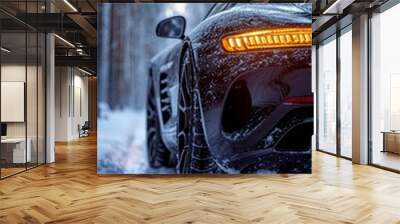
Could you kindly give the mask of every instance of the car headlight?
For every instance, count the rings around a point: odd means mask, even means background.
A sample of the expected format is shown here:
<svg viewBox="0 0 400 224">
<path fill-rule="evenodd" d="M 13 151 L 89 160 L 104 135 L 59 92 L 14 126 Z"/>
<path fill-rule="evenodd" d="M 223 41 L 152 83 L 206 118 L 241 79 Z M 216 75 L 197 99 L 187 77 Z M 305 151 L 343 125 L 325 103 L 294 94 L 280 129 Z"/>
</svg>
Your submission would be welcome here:
<svg viewBox="0 0 400 224">
<path fill-rule="evenodd" d="M 290 27 L 288 28 L 273 28 L 247 32 L 235 34 L 224 36 L 221 40 L 221 44 L 223 49 L 228 52 L 241 52 L 245 51 L 258 50 L 280 48 L 307 47 L 311 47 L 312 43 L 312 28 L 296 27 Z"/>
</svg>

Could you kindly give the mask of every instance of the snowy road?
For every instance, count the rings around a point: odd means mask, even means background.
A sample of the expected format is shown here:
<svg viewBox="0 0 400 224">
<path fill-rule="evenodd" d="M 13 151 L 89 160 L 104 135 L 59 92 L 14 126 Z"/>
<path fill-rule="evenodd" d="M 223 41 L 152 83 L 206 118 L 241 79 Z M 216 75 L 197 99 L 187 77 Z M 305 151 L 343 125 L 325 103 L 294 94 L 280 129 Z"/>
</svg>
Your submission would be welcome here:
<svg viewBox="0 0 400 224">
<path fill-rule="evenodd" d="M 103 106 L 101 111 L 102 113 L 98 120 L 98 155 L 97 170 L 99 174 L 170 174 L 175 173 L 175 170 L 170 168 L 152 169 L 147 162 L 146 135 L 146 114 L 145 110 L 141 111 L 136 111 L 128 109 L 117 111 L 111 111 Z"/>
</svg>

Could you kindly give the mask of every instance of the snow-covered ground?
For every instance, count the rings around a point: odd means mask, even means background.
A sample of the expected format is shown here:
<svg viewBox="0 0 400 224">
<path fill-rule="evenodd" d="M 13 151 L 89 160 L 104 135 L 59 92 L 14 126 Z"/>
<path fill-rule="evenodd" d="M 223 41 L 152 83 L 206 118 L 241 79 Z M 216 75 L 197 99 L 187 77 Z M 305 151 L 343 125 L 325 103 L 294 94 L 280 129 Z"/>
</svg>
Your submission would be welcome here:
<svg viewBox="0 0 400 224">
<path fill-rule="evenodd" d="M 112 111 L 108 109 L 107 105 L 102 104 L 100 108 L 101 113 L 98 120 L 98 144 L 97 169 L 98 173 L 103 174 L 155 174 L 159 173 L 166 174 L 174 173 L 175 169 L 154 169 L 150 168 L 147 161 L 146 136 L 146 110 L 137 110 L 128 109 Z"/>
</svg>

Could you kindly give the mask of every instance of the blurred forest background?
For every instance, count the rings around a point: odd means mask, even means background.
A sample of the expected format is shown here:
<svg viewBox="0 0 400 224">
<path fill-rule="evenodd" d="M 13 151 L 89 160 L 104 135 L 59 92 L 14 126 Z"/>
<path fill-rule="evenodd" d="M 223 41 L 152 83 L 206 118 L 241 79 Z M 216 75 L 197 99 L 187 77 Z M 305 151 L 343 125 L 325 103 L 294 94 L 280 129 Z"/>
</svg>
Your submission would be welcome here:
<svg viewBox="0 0 400 224">
<path fill-rule="evenodd" d="M 160 51 L 176 43 L 181 40 L 160 38 L 155 35 L 155 29 L 158 22 L 165 18 L 178 15 L 184 16 L 187 21 L 186 33 L 190 32 L 205 16 L 212 4 L 198 3 L 132 3 L 126 4 L 107 3 L 99 4 L 98 27 L 98 100 L 99 104 L 98 119 L 99 130 L 98 135 L 98 173 L 157 173 L 166 171 L 150 170 L 147 163 L 146 140 L 146 100 L 148 71 L 150 59 Z"/>
<path fill-rule="evenodd" d="M 193 3 L 134 3 L 132 4 L 101 4 L 99 12 L 99 28 L 100 32 L 98 46 L 100 50 L 99 60 L 100 78 L 99 87 L 101 91 L 99 94 L 99 102 L 106 103 L 112 110 L 125 108 L 127 107 L 137 109 L 142 109 L 145 102 L 145 97 L 134 97 L 143 94 L 147 85 L 147 77 L 149 61 L 158 52 L 175 43 L 180 40 L 160 38 L 155 35 L 155 29 L 158 22 L 168 17 L 179 15 L 185 16 L 187 23 L 186 34 L 197 25 L 205 15 L 211 4 Z"/>
</svg>

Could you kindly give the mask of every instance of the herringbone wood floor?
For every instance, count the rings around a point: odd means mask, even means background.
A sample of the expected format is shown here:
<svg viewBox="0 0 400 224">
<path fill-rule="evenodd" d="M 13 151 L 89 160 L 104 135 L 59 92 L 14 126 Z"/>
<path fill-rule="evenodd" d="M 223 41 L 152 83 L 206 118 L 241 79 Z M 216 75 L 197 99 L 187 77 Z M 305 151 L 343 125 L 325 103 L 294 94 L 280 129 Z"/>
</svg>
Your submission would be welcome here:
<svg viewBox="0 0 400 224">
<path fill-rule="evenodd" d="M 57 145 L 56 163 L 40 167 L 7 179 L 0 181 L 0 223 L 174 223 L 351 223 L 400 223 L 400 175 L 371 167 L 354 165 L 348 161 L 318 152 L 313 154 L 313 175 L 221 176 L 193 176 L 179 177 L 106 175 L 102 176 L 96 174 L 96 139 L 92 137 L 80 141 Z"/>
</svg>

